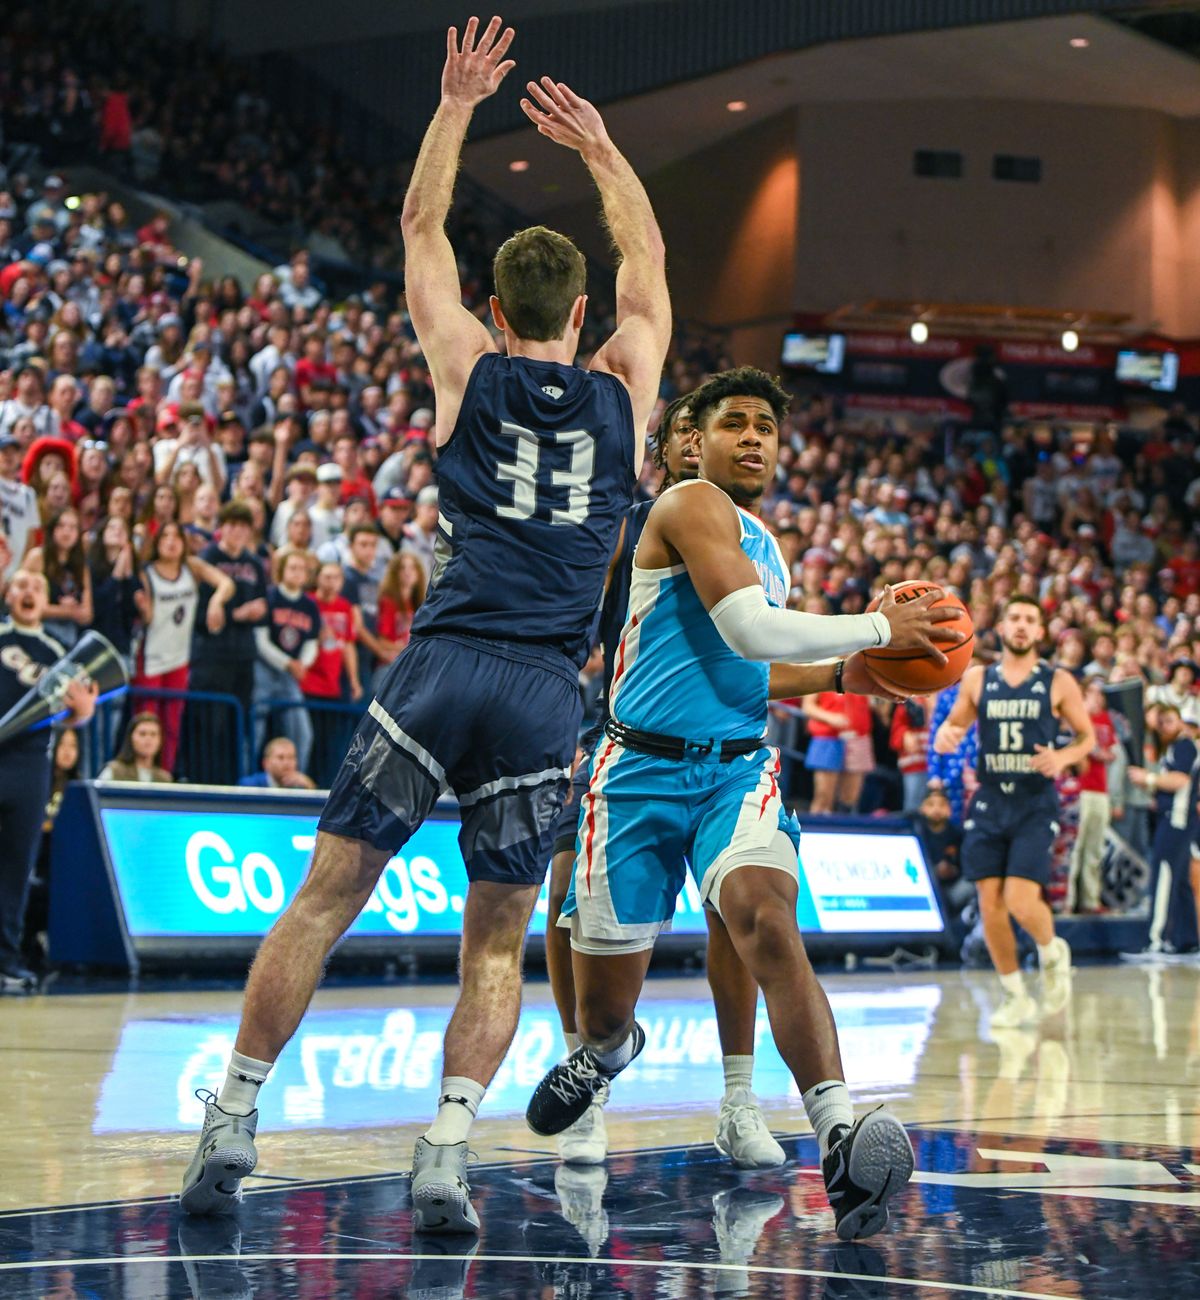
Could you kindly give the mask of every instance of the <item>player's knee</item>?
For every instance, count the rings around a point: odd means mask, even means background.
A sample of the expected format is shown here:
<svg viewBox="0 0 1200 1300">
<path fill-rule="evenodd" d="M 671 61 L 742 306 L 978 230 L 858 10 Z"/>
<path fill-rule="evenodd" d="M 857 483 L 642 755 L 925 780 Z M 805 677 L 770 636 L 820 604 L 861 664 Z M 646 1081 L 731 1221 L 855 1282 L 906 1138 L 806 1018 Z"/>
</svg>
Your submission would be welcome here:
<svg viewBox="0 0 1200 1300">
<path fill-rule="evenodd" d="M 756 902 L 752 907 L 738 909 L 732 919 L 726 915 L 726 923 L 733 936 L 739 940 L 749 965 L 755 968 L 790 957 L 796 946 L 799 934 L 794 909 L 779 899 L 771 898 Z"/>
<path fill-rule="evenodd" d="M 582 1038 L 591 1045 L 598 1045 L 619 1041 L 632 1022 L 634 1008 L 618 1004 L 609 990 L 592 989 L 585 991 L 577 991 L 577 1028 Z"/>
</svg>

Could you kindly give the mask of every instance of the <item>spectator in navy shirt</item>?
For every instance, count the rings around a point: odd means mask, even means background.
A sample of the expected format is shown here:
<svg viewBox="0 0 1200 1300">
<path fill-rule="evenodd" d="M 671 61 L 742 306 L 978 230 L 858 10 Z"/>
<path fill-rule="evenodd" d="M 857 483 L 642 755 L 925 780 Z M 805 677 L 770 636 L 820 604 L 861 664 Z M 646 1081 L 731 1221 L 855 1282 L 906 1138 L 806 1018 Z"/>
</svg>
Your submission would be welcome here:
<svg viewBox="0 0 1200 1300">
<path fill-rule="evenodd" d="M 238 785 L 242 787 L 263 788 L 314 789 L 315 782 L 298 767 L 294 744 L 285 737 L 277 737 L 268 742 L 262 756 L 262 767 L 260 771 L 240 779 Z"/>
<path fill-rule="evenodd" d="M 288 701 L 293 707 L 278 708 L 279 731 L 294 743 L 297 762 L 302 770 L 308 767 L 314 734 L 300 683 L 316 659 L 319 643 L 320 613 L 305 589 L 311 578 L 313 563 L 310 553 L 286 548 L 275 557 L 274 572 L 277 582 L 268 592 L 268 620 L 255 631 L 258 658 L 255 667 L 255 748 L 260 749 L 267 732 L 268 702 Z"/>
<path fill-rule="evenodd" d="M 198 619 L 195 626 L 189 690 L 235 696 L 247 722 L 251 715 L 257 654 L 255 627 L 265 624 L 268 612 L 266 576 L 262 562 L 249 548 L 253 533 L 254 516 L 246 503 L 234 500 L 223 507 L 218 517 L 219 538 L 201 552 L 200 558 L 233 580 L 236 590 L 225 606 L 226 619 L 219 633 L 210 631 L 206 622 Z M 230 709 L 221 705 L 199 702 L 190 712 L 189 728 L 193 735 L 191 780 L 213 784 L 226 783 L 234 774 L 238 759 Z M 206 585 L 201 591 L 200 606 L 205 607 L 211 591 Z"/>
</svg>

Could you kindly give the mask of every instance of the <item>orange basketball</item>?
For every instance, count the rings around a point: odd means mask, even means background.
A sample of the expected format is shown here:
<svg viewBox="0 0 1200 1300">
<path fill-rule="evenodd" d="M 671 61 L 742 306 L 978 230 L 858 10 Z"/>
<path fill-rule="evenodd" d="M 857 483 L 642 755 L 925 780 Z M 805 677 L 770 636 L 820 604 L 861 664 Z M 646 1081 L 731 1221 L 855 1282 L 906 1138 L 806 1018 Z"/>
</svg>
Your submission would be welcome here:
<svg viewBox="0 0 1200 1300">
<path fill-rule="evenodd" d="M 949 662 L 941 666 L 920 650 L 880 648 L 863 651 L 871 672 L 882 684 L 898 691 L 923 694 L 939 691 L 959 681 L 971 661 L 974 637 L 973 624 L 967 608 L 956 595 L 946 593 L 935 604 L 935 608 L 950 607 L 957 611 L 959 617 L 941 626 L 965 632 L 967 639 L 955 646 L 941 644 Z M 939 589 L 936 584 L 917 579 L 895 584 L 894 591 L 898 604 L 918 598 L 929 591 Z M 882 593 L 873 599 L 868 607 L 869 612 L 878 609 L 882 600 Z"/>
</svg>

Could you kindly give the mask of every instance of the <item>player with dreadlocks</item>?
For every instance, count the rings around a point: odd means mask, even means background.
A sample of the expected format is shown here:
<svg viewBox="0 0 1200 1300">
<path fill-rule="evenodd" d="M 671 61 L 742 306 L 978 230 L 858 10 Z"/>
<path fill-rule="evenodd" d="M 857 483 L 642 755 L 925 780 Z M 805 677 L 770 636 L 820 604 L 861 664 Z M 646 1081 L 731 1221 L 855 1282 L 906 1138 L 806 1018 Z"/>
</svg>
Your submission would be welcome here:
<svg viewBox="0 0 1200 1300">
<path fill-rule="evenodd" d="M 771 1133 L 751 1088 L 758 987 L 738 956 L 717 913 L 705 912 L 709 927 L 707 972 L 714 999 L 726 1081 L 714 1145 L 739 1168 L 768 1168 L 784 1163 L 785 1153 Z M 636 502 L 627 514 L 609 571 L 598 634 L 605 656 L 605 691 L 602 718 L 581 742 L 582 757 L 556 832 L 551 870 L 546 937 L 546 958 L 550 980 L 569 1052 L 579 1046 L 575 1023 L 576 1006 L 569 931 L 557 925 L 575 862 L 580 803 L 587 788 L 593 750 L 602 736 L 615 653 L 626 617 L 634 552 L 653 501 Z M 673 400 L 663 412 L 652 446 L 653 461 L 664 473 L 659 493 L 676 482 L 697 478 L 699 461 L 693 437 L 695 425 L 686 395 Z M 560 1156 L 567 1163 L 600 1164 L 607 1155 L 607 1137 L 602 1109 L 608 1094 L 606 1088 L 578 1121 L 558 1136 Z"/>
</svg>

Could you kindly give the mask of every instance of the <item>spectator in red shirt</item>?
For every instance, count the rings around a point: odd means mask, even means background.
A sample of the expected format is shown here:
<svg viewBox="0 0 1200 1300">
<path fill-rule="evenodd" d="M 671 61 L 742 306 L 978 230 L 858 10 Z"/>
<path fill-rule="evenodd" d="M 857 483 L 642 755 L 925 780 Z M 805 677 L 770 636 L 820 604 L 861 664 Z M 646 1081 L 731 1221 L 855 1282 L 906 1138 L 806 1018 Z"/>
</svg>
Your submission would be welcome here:
<svg viewBox="0 0 1200 1300">
<path fill-rule="evenodd" d="M 353 498 L 361 498 L 368 503 L 372 518 L 377 514 L 376 498 L 370 480 L 364 472 L 361 462 L 357 437 L 352 433 L 344 433 L 337 437 L 332 447 L 333 461 L 342 471 L 343 476 L 340 491 L 340 502 L 344 506 Z"/>
<path fill-rule="evenodd" d="M 857 807 L 865 772 L 872 770 L 870 702 L 866 697 L 824 692 L 803 698 L 802 704 L 808 719 L 810 742 L 805 765 L 813 772 L 814 790 L 810 811 L 815 814 L 831 814 L 840 808 L 852 811 Z"/>
<path fill-rule="evenodd" d="M 315 331 L 306 336 L 303 346 L 303 356 L 296 362 L 294 374 L 296 387 L 302 402 L 306 408 L 313 405 L 312 394 L 312 385 L 319 380 L 324 381 L 332 386 L 336 380 L 336 367 L 327 361 L 325 353 L 326 340 L 323 334 Z"/>
<path fill-rule="evenodd" d="M 358 701 L 364 693 L 359 677 L 357 652 L 358 616 L 356 609 L 341 593 L 344 577 L 341 566 L 336 563 L 324 563 L 319 569 L 313 598 L 321 617 L 317 656 L 301 683 L 302 693 L 315 699 L 340 700 L 344 698 L 343 675 L 350 699 Z"/>
<path fill-rule="evenodd" d="M 1092 913 L 1101 911 L 1100 884 L 1100 867 L 1111 819 L 1111 802 L 1109 797 L 1107 766 L 1112 759 L 1117 741 L 1113 720 L 1106 708 L 1102 678 L 1092 675 L 1084 686 L 1084 703 L 1095 730 L 1096 745 L 1089 756 L 1080 776 L 1079 825 L 1071 860 L 1066 909 L 1070 912 Z"/>
<path fill-rule="evenodd" d="M 896 755 L 903 788 L 903 812 L 916 813 L 924 800 L 927 781 L 927 756 L 929 727 L 934 701 L 932 696 L 919 696 L 895 706 L 892 716 L 890 730 L 890 747 Z"/>
<path fill-rule="evenodd" d="M 413 618 L 423 602 L 427 587 L 427 576 L 422 562 L 413 551 L 403 550 L 393 555 L 389 561 L 379 588 L 377 635 L 385 648 L 377 658 L 377 667 L 389 666 L 409 642 Z"/>
<path fill-rule="evenodd" d="M 170 214 L 164 210 L 158 210 L 152 219 L 137 231 L 137 241 L 139 245 L 150 247 L 161 262 L 174 253 L 174 248 L 169 234 Z"/>
<path fill-rule="evenodd" d="M 1176 574 L 1175 594 L 1183 599 L 1200 592 L 1200 544 L 1195 537 L 1189 537 L 1183 543 L 1182 552 L 1168 561 L 1168 569 Z"/>
</svg>

